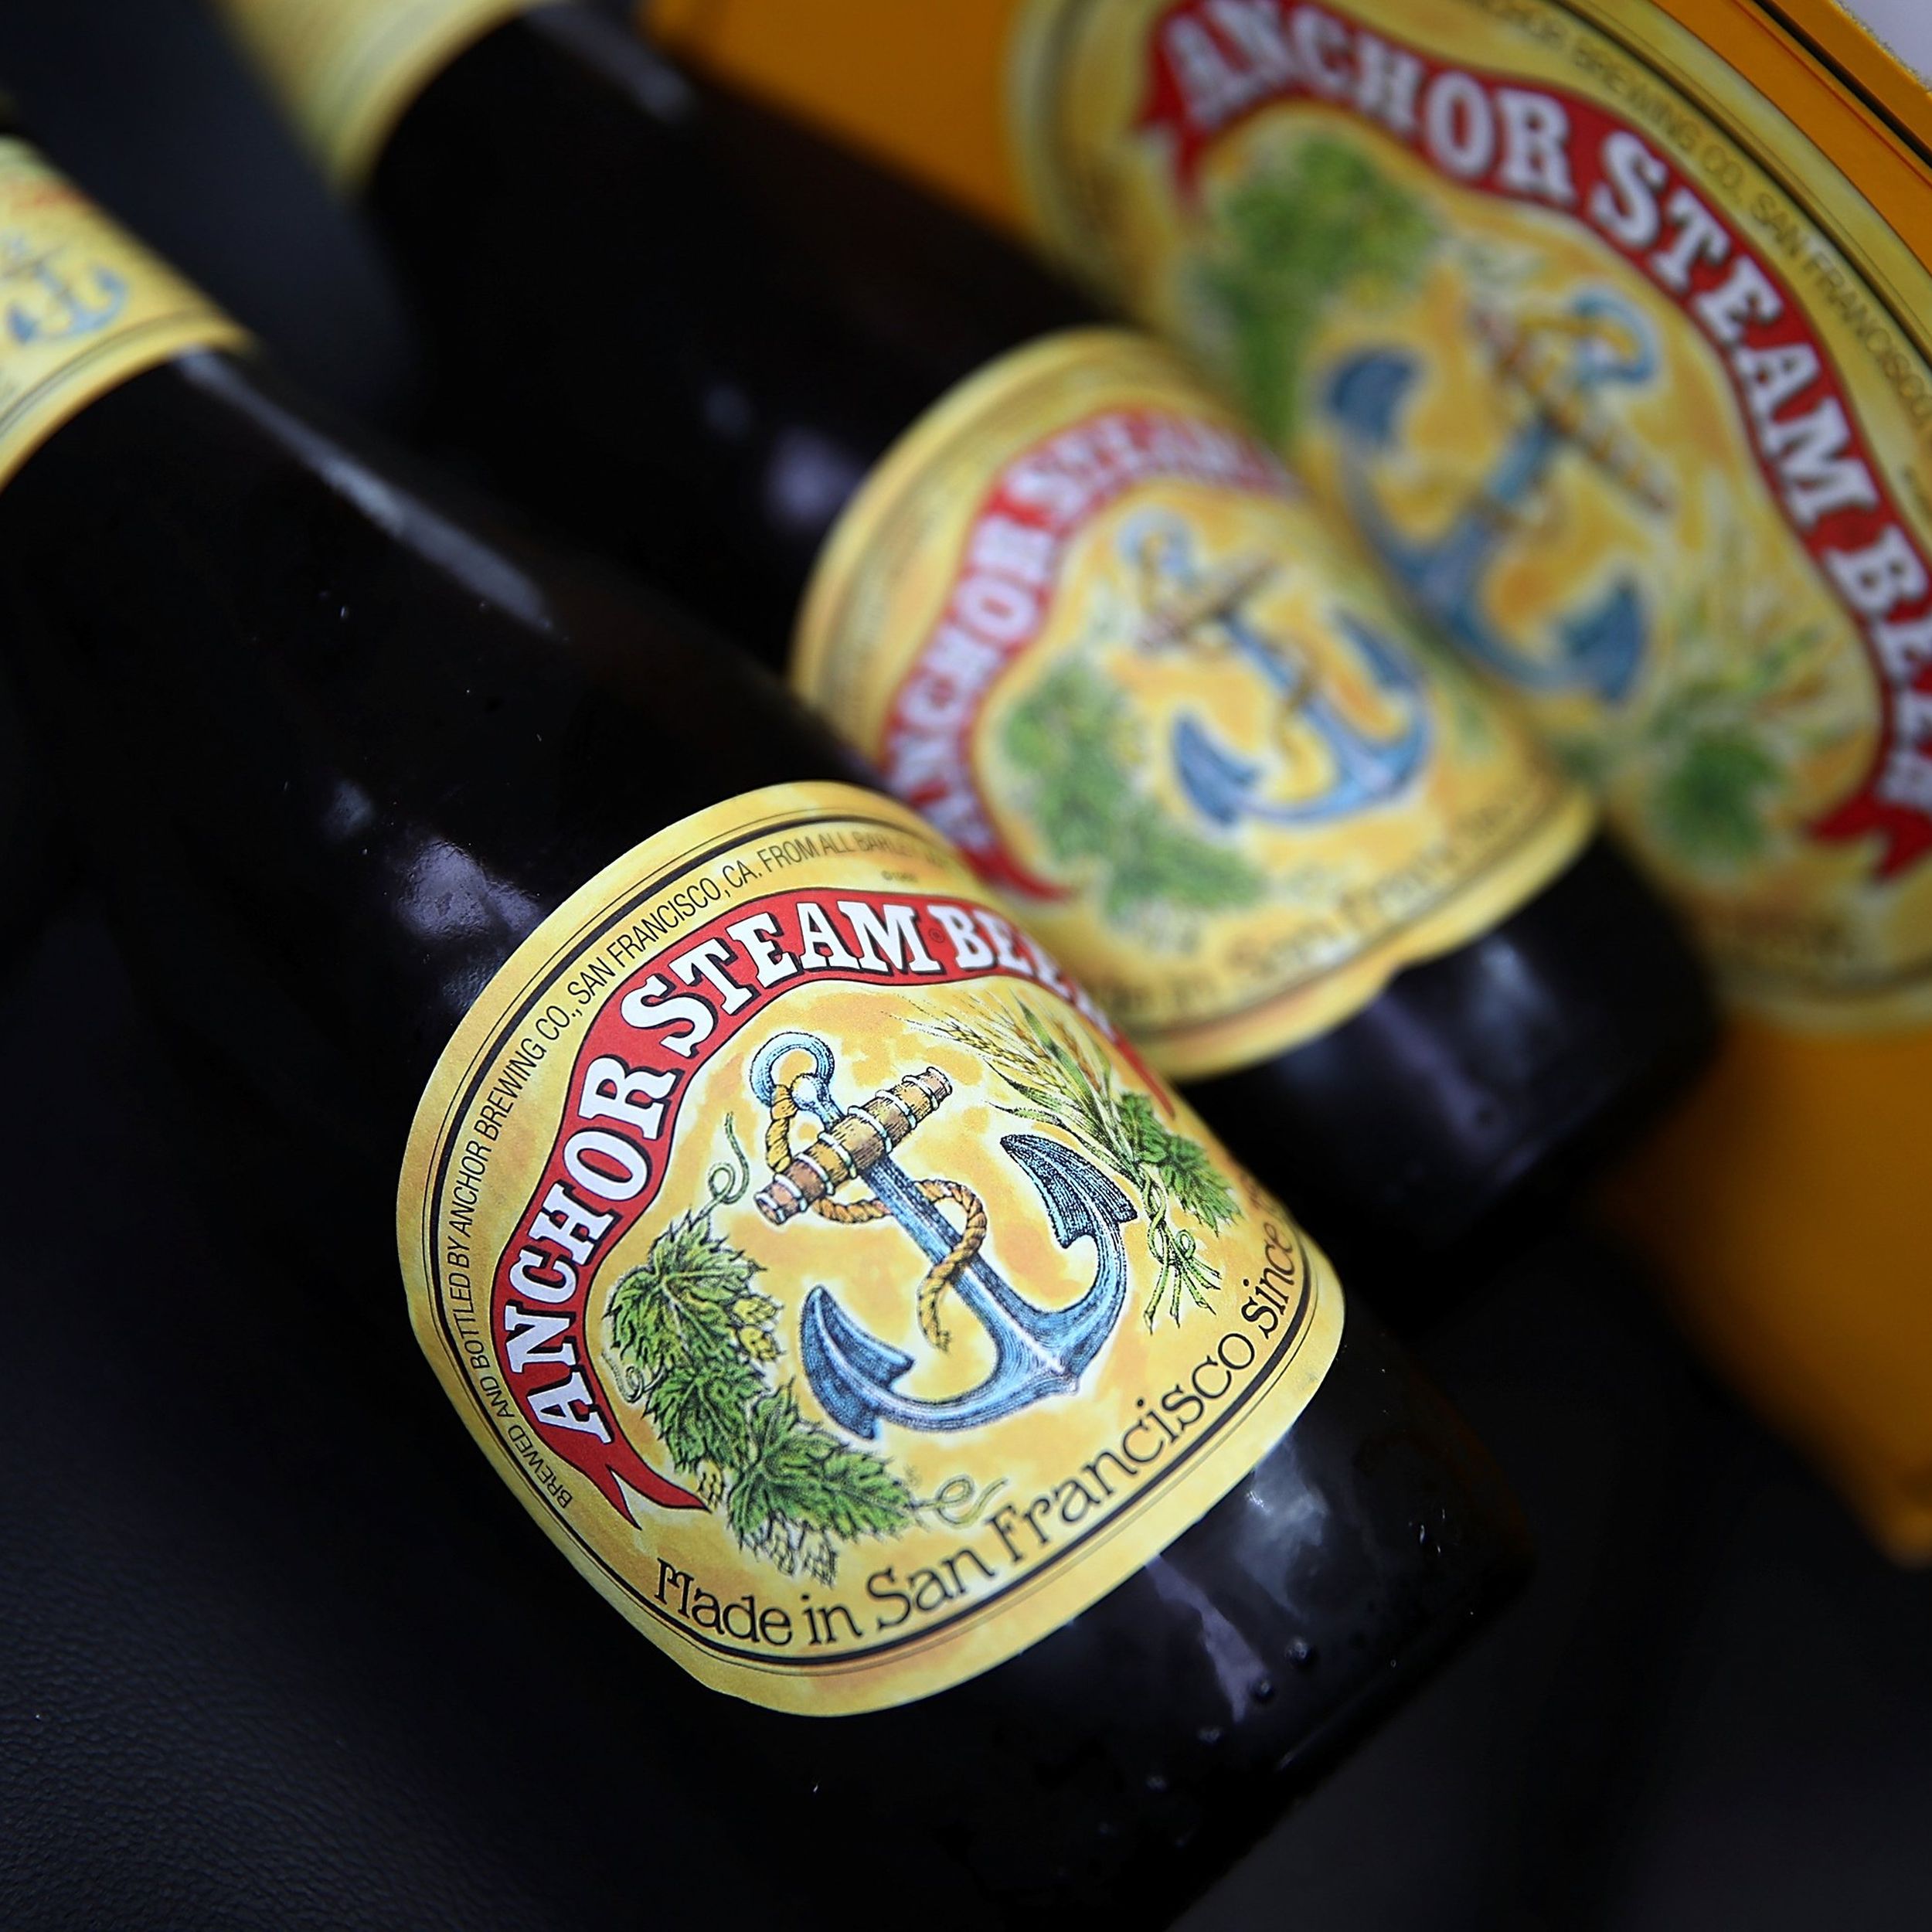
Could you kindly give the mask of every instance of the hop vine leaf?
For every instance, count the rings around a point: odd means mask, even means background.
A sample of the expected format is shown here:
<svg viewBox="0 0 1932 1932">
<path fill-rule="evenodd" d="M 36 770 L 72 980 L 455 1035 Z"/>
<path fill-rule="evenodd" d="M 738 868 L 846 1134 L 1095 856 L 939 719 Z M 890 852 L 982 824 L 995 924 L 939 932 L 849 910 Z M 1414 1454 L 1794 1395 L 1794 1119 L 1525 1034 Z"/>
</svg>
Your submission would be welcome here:
<svg viewBox="0 0 1932 1932">
<path fill-rule="evenodd" d="M 726 1469 L 740 1462 L 747 1451 L 746 1409 L 763 1386 L 756 1374 L 743 1362 L 730 1359 L 708 1362 L 688 1359 L 670 1365 L 647 1389 L 645 1406 L 668 1452 L 682 1467 L 713 1464 Z"/>
<path fill-rule="evenodd" d="M 1835 740 L 1830 632 L 1818 624 L 1791 624 L 1787 600 L 1776 584 L 1755 581 L 1746 546 L 1733 531 L 1722 539 L 1711 574 L 1675 614 L 1673 655 L 1638 733 L 1633 762 L 1645 772 L 1645 806 L 1650 827 L 1681 861 L 1716 872 L 1736 869 L 1762 857 L 1778 835 L 1781 813 L 1788 808 L 1796 770 L 1812 746 Z"/>
<path fill-rule="evenodd" d="M 655 1241 L 645 1263 L 622 1277 L 612 1291 L 607 1311 L 614 1343 L 634 1372 L 633 1396 L 641 1401 L 668 1453 L 680 1466 L 734 1466 L 746 1454 L 746 1410 L 764 1386 L 757 1365 L 777 1354 L 770 1330 L 779 1312 L 775 1301 L 750 1291 L 757 1264 L 715 1233 L 708 1212 L 680 1218 Z"/>
<path fill-rule="evenodd" d="M 1205 1309 L 1219 1283 L 1219 1271 L 1201 1256 L 1198 1237 L 1178 1219 L 1184 1215 L 1213 1232 L 1240 1216 L 1233 1192 L 1200 1143 L 1166 1128 L 1145 1094 L 1118 1089 L 1112 1070 L 1087 1040 L 1056 1018 L 1046 1018 L 1023 1002 L 978 1003 L 969 1017 L 953 1013 L 931 1022 L 930 1030 L 970 1051 L 994 1070 L 1015 1097 L 1005 1109 L 1019 1118 L 1059 1128 L 1138 1198 L 1157 1277 L 1142 1318 L 1151 1329 L 1165 1305 L 1170 1319 L 1179 1321 L 1183 1299 Z"/>
<path fill-rule="evenodd" d="M 1287 158 L 1229 189 L 1216 207 L 1218 249 L 1197 270 L 1199 289 L 1226 336 L 1236 389 L 1262 430 L 1279 444 L 1291 444 L 1299 430 L 1302 372 L 1315 334 L 1330 304 L 1340 295 L 1359 305 L 1387 298 L 1415 284 L 1440 231 L 1423 202 L 1392 180 L 1351 144 L 1325 135 L 1304 140 Z"/>
<path fill-rule="evenodd" d="M 914 1521 L 915 1504 L 911 1492 L 882 1458 L 846 1444 L 833 1432 L 802 1416 L 790 1388 L 768 1391 L 753 1403 L 748 1417 L 747 1458 L 731 1482 L 726 1518 L 741 1544 L 767 1554 L 788 1574 L 836 1542 L 900 1533 Z"/>
<path fill-rule="evenodd" d="M 1707 863 L 1736 866 L 1757 856 L 1768 840 L 1761 801 L 1767 793 L 1774 794 L 1784 774 L 1779 764 L 1755 738 L 1740 730 L 1702 732 L 1692 736 L 1657 784 L 1655 811 L 1672 843 L 1686 855 Z"/>
<path fill-rule="evenodd" d="M 1056 862 L 1091 862 L 1097 869 L 1103 912 L 1114 923 L 1131 926 L 1159 911 L 1185 914 L 1238 908 L 1253 903 L 1265 887 L 1262 875 L 1239 855 L 1191 832 L 1137 784 L 1136 772 L 1145 762 L 1144 739 L 1124 695 L 1077 659 L 1056 668 L 1011 713 L 1001 736 L 1005 754 L 1022 777 L 1023 804 Z"/>
<path fill-rule="evenodd" d="M 1009 760 L 1032 780 L 1032 814 L 1055 857 L 1060 859 L 1109 859 L 1117 840 L 1114 821 L 1131 794 L 1131 771 L 1144 755 L 1143 736 L 1128 706 L 1114 688 L 1073 660 L 1056 668 L 1010 715 L 1003 731 L 1002 744 Z"/>
<path fill-rule="evenodd" d="M 1131 1092 L 1122 1096 L 1121 1108 L 1138 1159 L 1158 1172 L 1168 1194 L 1186 1212 L 1213 1232 L 1237 1217 L 1239 1211 L 1231 1186 L 1197 1141 L 1171 1132 L 1158 1118 L 1151 1100 L 1144 1094 Z"/>
<path fill-rule="evenodd" d="M 774 1389 L 768 1372 L 781 1353 L 777 1332 L 781 1304 L 753 1286 L 760 1264 L 720 1235 L 714 1225 L 713 1205 L 677 1219 L 654 1240 L 645 1260 L 614 1284 L 606 1309 L 614 1346 L 628 1370 L 628 1396 L 641 1405 L 674 1464 L 694 1474 L 700 1495 L 723 1512 L 737 1541 L 791 1575 L 804 1568 L 828 1585 L 835 1580 L 840 1544 L 861 1536 L 896 1534 L 915 1520 L 916 1500 L 883 1457 L 848 1444 L 832 1430 L 804 1417 L 790 1389 Z"/>
</svg>

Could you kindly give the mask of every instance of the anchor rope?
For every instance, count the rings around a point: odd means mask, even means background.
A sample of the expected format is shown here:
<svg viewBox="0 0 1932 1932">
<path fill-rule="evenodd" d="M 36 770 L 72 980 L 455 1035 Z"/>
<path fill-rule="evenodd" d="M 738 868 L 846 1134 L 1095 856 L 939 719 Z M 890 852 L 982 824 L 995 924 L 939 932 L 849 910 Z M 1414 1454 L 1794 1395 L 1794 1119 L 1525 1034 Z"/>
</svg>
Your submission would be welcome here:
<svg viewBox="0 0 1932 1932">
<path fill-rule="evenodd" d="M 964 1223 L 948 1253 L 930 1268 L 917 1290 L 917 1309 L 920 1328 L 936 1349 L 948 1349 L 951 1338 L 940 1313 L 941 1301 L 978 1253 L 988 1233 L 988 1216 L 981 1197 L 962 1183 L 945 1179 L 924 1179 L 914 1184 L 929 1202 L 950 1202 L 962 1210 Z M 764 1158 L 774 1177 L 782 1175 L 794 1159 L 790 1135 L 799 1108 L 789 1089 L 781 1083 L 774 1087 L 764 1145 Z M 838 1225 L 861 1225 L 886 1217 L 891 1211 L 874 1195 L 842 1202 L 826 1196 L 811 1202 L 811 1211 Z"/>
</svg>

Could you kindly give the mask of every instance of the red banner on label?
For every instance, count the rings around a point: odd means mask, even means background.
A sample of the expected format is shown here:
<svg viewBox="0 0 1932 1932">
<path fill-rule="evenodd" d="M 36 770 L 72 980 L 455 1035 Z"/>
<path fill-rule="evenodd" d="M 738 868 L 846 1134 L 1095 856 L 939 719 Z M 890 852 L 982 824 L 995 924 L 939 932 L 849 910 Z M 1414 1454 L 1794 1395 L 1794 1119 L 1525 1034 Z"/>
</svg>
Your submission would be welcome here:
<svg viewBox="0 0 1932 1932">
<path fill-rule="evenodd" d="M 703 1509 L 702 1500 L 648 1465 L 627 1440 L 594 1367 L 590 1296 L 599 1267 L 659 1195 L 684 1100 L 699 1070 L 774 1003 L 802 986 L 833 981 L 893 988 L 1002 978 L 1036 985 L 1073 1007 L 1126 1053 L 1100 1013 L 1044 950 L 987 907 L 919 896 L 845 891 L 773 894 L 721 915 L 620 980 L 611 951 L 584 962 L 584 978 L 601 970 L 609 979 L 573 1060 L 565 1110 L 539 1180 L 495 1270 L 490 1321 L 506 1387 L 525 1421 L 548 1450 L 589 1478 L 613 1505 L 634 1521 L 626 1488 L 663 1509 Z"/>
</svg>

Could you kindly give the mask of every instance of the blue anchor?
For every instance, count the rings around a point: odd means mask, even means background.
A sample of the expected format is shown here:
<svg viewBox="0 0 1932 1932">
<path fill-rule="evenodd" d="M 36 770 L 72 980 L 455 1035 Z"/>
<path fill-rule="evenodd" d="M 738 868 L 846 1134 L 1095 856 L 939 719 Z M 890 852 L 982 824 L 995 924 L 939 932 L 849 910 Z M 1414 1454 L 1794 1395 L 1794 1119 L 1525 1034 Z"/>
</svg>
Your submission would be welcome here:
<svg viewBox="0 0 1932 1932">
<path fill-rule="evenodd" d="M 88 301 L 70 279 L 54 265 L 54 253 L 33 256 L 25 253 L 17 240 L 11 240 L 0 262 L 0 275 L 10 282 L 29 281 L 46 298 L 53 314 L 37 316 L 19 301 L 9 301 L 6 309 L 9 334 L 22 346 L 38 341 L 60 341 L 96 332 L 113 322 L 124 311 L 129 291 L 127 281 L 116 271 L 97 265 L 91 270 L 97 299 Z"/>
<path fill-rule="evenodd" d="M 1592 404 L 1593 393 L 1609 385 L 1633 385 L 1650 379 L 1658 363 L 1650 326 L 1627 301 L 1605 291 L 1587 291 L 1574 298 L 1559 328 L 1576 341 L 1568 362 L 1553 375 L 1535 361 L 1532 333 L 1495 314 L 1478 314 L 1477 323 L 1497 355 L 1500 374 L 1525 390 L 1533 406 L 1529 420 L 1515 432 L 1485 482 L 1434 542 L 1413 542 L 1402 536 L 1383 510 L 1367 473 L 1370 458 L 1396 446 L 1397 420 L 1419 373 L 1416 359 L 1396 350 L 1368 350 L 1344 360 L 1328 383 L 1327 406 L 1344 433 L 1344 488 L 1350 512 L 1359 531 L 1423 611 L 1471 658 L 1521 688 L 1541 692 L 1583 689 L 1612 703 L 1628 695 L 1642 658 L 1648 627 L 1641 595 L 1631 577 L 1621 577 L 1597 602 L 1556 626 L 1556 651 L 1546 657 L 1519 651 L 1482 614 L 1481 587 L 1525 506 L 1565 450 L 1576 448 L 1653 509 L 1668 507 L 1665 498 L 1625 438 Z"/>
<path fill-rule="evenodd" d="M 1256 796 L 1264 767 L 1233 752 L 1196 716 L 1182 716 L 1173 730 L 1172 749 L 1177 774 L 1192 803 L 1210 822 L 1226 826 L 1247 818 L 1280 827 L 1332 822 L 1389 801 L 1411 782 L 1428 756 L 1430 730 L 1417 670 L 1396 648 L 1352 614 L 1338 611 L 1336 622 L 1366 662 L 1376 687 L 1387 699 L 1404 702 L 1406 720 L 1386 737 L 1371 736 L 1343 715 L 1299 651 L 1266 635 L 1245 612 L 1246 602 L 1275 572 L 1271 563 L 1250 563 L 1216 574 L 1196 569 L 1187 528 L 1178 518 L 1158 513 L 1131 522 L 1120 539 L 1122 551 L 1150 577 L 1165 578 L 1179 587 L 1179 602 L 1154 608 L 1139 639 L 1144 648 L 1182 645 L 1203 625 L 1219 626 L 1239 658 L 1257 672 L 1286 715 L 1297 718 L 1328 753 L 1333 777 L 1318 792 L 1290 800 Z"/>
<path fill-rule="evenodd" d="M 1125 1302 L 1128 1276 L 1121 1227 L 1137 1216 L 1124 1193 L 1081 1155 L 1043 1136 L 1014 1133 L 999 1145 L 1039 1191 L 1056 1243 L 1063 1249 L 1083 1238 L 1093 1241 L 1098 1264 L 1090 1287 L 1068 1308 L 1046 1309 L 1024 1299 L 975 1249 L 956 1277 L 957 1296 L 992 1339 L 995 1362 L 986 1379 L 965 1394 L 938 1400 L 908 1396 L 894 1387 L 914 1366 L 913 1358 L 876 1337 L 847 1314 L 826 1287 L 814 1286 L 801 1311 L 801 1352 L 808 1382 L 828 1417 L 858 1437 L 875 1437 L 881 1420 L 918 1431 L 958 1431 L 997 1420 L 1046 1397 L 1071 1391 L 1111 1334 Z M 832 1096 L 835 1055 L 821 1036 L 792 1030 L 767 1039 L 753 1058 L 748 1077 L 753 1094 L 769 1108 L 784 1090 L 798 1111 L 818 1121 L 821 1134 L 756 1197 L 760 1212 L 778 1226 L 859 1177 L 936 1269 L 957 1255 L 961 1238 L 891 1151 L 952 1092 L 945 1074 L 930 1067 L 848 1110 Z M 781 1083 L 781 1064 L 802 1053 L 810 1066 Z"/>
</svg>

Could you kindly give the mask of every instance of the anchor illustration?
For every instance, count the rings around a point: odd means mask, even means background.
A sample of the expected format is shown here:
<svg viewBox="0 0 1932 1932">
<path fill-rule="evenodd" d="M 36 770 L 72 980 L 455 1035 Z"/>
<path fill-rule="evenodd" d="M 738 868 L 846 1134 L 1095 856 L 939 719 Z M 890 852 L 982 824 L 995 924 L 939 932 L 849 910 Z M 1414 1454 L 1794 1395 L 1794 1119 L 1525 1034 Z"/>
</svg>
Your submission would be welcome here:
<svg viewBox="0 0 1932 1932">
<path fill-rule="evenodd" d="M 1143 573 L 1147 612 L 1134 643 L 1147 652 L 1199 648 L 1203 633 L 1218 629 L 1236 656 L 1257 672 L 1281 707 L 1276 736 L 1290 765 L 1306 758 L 1310 735 L 1326 750 L 1331 776 L 1318 790 L 1290 798 L 1257 795 L 1265 769 L 1232 750 L 1194 715 L 1182 716 L 1172 730 L 1172 753 L 1181 785 L 1197 810 L 1213 823 L 1227 826 L 1245 817 L 1277 826 L 1305 825 L 1340 819 L 1391 799 L 1412 781 L 1427 759 L 1431 733 L 1418 673 L 1400 650 L 1346 611 L 1336 613 L 1337 624 L 1365 660 L 1377 691 L 1406 710 L 1403 723 L 1386 736 L 1371 736 L 1342 713 L 1302 652 L 1289 642 L 1267 636 L 1247 610 L 1249 601 L 1277 575 L 1277 564 L 1267 557 L 1239 560 L 1215 570 L 1198 569 L 1188 528 L 1177 516 L 1155 512 L 1133 520 L 1121 535 L 1121 551 Z"/>
<path fill-rule="evenodd" d="M 758 1050 L 749 1072 L 751 1090 L 773 1114 L 775 1171 L 756 1203 L 769 1223 L 781 1227 L 808 1209 L 839 1221 L 893 1219 L 930 1264 L 923 1318 L 949 1286 L 992 1340 L 994 1367 L 975 1389 L 944 1400 L 910 1397 L 896 1389 L 915 1360 L 856 1322 L 824 1285 L 812 1287 L 801 1311 L 801 1354 L 808 1381 L 827 1415 L 862 1439 L 876 1437 L 881 1419 L 922 1432 L 960 1430 L 994 1421 L 1048 1396 L 1070 1391 L 1107 1342 L 1124 1304 L 1128 1275 L 1121 1229 L 1137 1213 L 1120 1188 L 1080 1155 L 1046 1138 L 1020 1132 L 1002 1138 L 1000 1146 L 1037 1189 L 1059 1247 L 1090 1240 L 1097 1260 L 1092 1284 L 1068 1308 L 1049 1310 L 1022 1298 L 981 1253 L 985 1214 L 971 1191 L 956 1182 L 913 1180 L 893 1152 L 951 1094 L 951 1081 L 931 1066 L 848 1109 L 832 1096 L 835 1054 L 820 1036 L 794 1030 L 773 1036 Z M 800 1153 L 791 1154 L 787 1124 L 795 1113 L 817 1121 L 820 1135 Z M 967 1209 L 967 1228 L 957 1232 L 937 1206 L 948 1198 Z M 838 1202 L 838 1190 L 858 1180 L 874 1191 L 870 1202 Z M 801 1055 L 809 1064 L 786 1080 L 781 1070 Z"/>
<path fill-rule="evenodd" d="M 9 301 L 6 310 L 8 331 L 16 344 L 63 340 L 97 332 L 116 319 L 125 308 L 129 291 L 125 279 L 113 270 L 97 265 L 90 270 L 94 286 L 94 299 L 90 300 L 70 277 L 55 264 L 58 250 L 36 255 L 26 250 L 18 237 L 9 237 L 0 253 L 0 276 L 10 283 L 31 284 L 45 298 L 39 315 L 19 301 Z"/>
<path fill-rule="evenodd" d="M 1471 320 L 1493 355 L 1499 377 L 1527 398 L 1531 410 L 1482 485 L 1434 541 L 1413 542 L 1403 536 L 1383 510 L 1369 474 L 1372 457 L 1396 446 L 1397 420 L 1419 373 L 1417 359 L 1398 350 L 1368 350 L 1344 360 L 1328 384 L 1328 407 L 1344 433 L 1344 491 L 1357 527 L 1420 607 L 1472 658 L 1522 688 L 1542 692 L 1582 688 L 1614 703 L 1629 693 L 1643 656 L 1648 627 L 1641 594 L 1631 577 L 1621 577 L 1597 602 L 1557 624 L 1554 654 L 1535 655 L 1514 647 L 1483 614 L 1481 587 L 1534 493 L 1546 485 L 1560 456 L 1573 451 L 1651 510 L 1665 512 L 1670 499 L 1635 443 L 1597 402 L 1604 387 L 1648 380 L 1658 366 L 1656 343 L 1647 321 L 1627 301 L 1604 291 L 1580 294 L 1560 315 L 1525 325 L 1488 309 L 1475 310 Z M 1543 345 L 1553 338 L 1568 349 L 1552 356 Z"/>
</svg>

